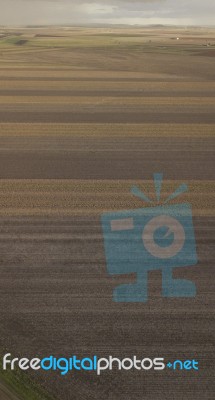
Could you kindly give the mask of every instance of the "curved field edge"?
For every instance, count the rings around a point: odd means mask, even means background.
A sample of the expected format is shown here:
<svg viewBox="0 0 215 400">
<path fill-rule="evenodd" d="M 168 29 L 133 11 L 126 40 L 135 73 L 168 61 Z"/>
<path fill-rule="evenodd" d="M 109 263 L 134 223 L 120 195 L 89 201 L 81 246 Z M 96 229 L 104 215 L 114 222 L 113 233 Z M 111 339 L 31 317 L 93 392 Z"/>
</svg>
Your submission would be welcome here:
<svg viewBox="0 0 215 400">
<path fill-rule="evenodd" d="M 34 381 L 28 374 L 18 369 L 13 370 L 15 371 L 8 370 L 4 371 L 2 365 L 3 354 L 7 353 L 6 349 L 5 351 L 1 350 L 0 353 L 1 364 L 0 373 L 0 396 L 1 400 L 58 400 L 45 391 L 39 383 Z M 4 396 L 2 399 L 2 395 Z"/>
</svg>

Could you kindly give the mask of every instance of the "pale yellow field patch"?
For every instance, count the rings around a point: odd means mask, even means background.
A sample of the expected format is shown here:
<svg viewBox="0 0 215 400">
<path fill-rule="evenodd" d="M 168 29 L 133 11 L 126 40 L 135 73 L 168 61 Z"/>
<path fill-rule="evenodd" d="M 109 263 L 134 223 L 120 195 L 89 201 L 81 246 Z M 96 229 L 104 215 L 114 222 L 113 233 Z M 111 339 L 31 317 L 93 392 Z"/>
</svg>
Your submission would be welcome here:
<svg viewBox="0 0 215 400">
<path fill-rule="evenodd" d="M 129 97 L 123 97 L 104 96 L 99 96 L 0 96 L 0 104 L 4 105 L 23 104 L 21 105 L 30 104 L 34 105 L 39 104 L 49 105 L 58 104 L 65 105 L 63 104 L 92 105 L 126 105 L 132 106 L 145 105 L 161 105 L 194 106 L 211 105 L 215 105 L 215 97 Z"/>
<path fill-rule="evenodd" d="M 10 77 L 15 78 L 25 78 L 29 79 L 40 78 L 47 78 L 55 80 L 56 78 L 60 79 L 65 78 L 71 79 L 75 79 L 78 81 L 87 78 L 88 80 L 93 79 L 100 79 L 101 81 L 104 79 L 112 79 L 129 80 L 133 81 L 134 77 L 139 79 L 158 80 L 168 80 L 168 78 L 172 80 L 183 79 L 179 75 L 175 74 L 157 73 L 144 72 L 135 71 L 135 77 L 133 71 L 95 70 L 71 70 L 71 66 L 67 66 L 61 65 L 59 70 L 54 64 L 54 66 L 50 65 L 46 67 L 39 65 L 36 69 L 30 65 L 25 66 L 16 64 L 16 66 L 6 65 L 7 66 L 6 70 L 1 64 L 0 67 L 0 75 L 8 81 Z"/>
<path fill-rule="evenodd" d="M 122 91 L 122 93 L 125 91 L 131 91 L 135 90 L 140 92 L 149 91 L 155 92 L 160 91 L 182 92 L 185 91 L 200 92 L 198 91 L 207 92 L 205 91 L 214 93 L 215 87 L 215 82 L 201 82 L 168 82 L 146 81 L 148 82 L 124 81 L 85 81 L 81 80 L 69 81 L 39 81 L 29 80 L 24 82 L 16 80 L 8 80 L 6 79 L 0 82 L 0 89 L 21 90 L 39 90 L 42 92 L 48 89 L 51 90 L 69 90 L 67 89 L 76 90 L 89 90 L 93 91 L 98 90 L 107 90 Z"/>
<path fill-rule="evenodd" d="M 112 136 L 127 137 L 131 136 L 146 137 L 215 137 L 215 124 L 133 124 L 121 124 L 113 123 L 108 124 L 92 123 L 93 124 L 80 123 L 69 124 L 65 123 L 0 123 L 0 136 L 53 136 L 59 136 L 68 135 L 77 136 L 108 137 Z"/>
<path fill-rule="evenodd" d="M 42 216 L 81 215 L 100 215 L 102 212 L 155 206 L 163 203 L 168 196 L 183 182 L 181 181 L 164 181 L 160 204 L 156 202 L 154 186 L 153 181 L 112 180 L 34 180 L 16 179 L 18 180 L 0 180 L 0 216 L 31 215 Z M 188 202 L 192 205 L 194 216 L 213 216 L 215 203 L 215 181 L 202 181 L 197 180 L 185 182 L 189 185 L 189 191 L 168 204 Z M 145 203 L 131 194 L 130 190 L 133 185 L 137 185 L 153 202 L 149 204 Z"/>
</svg>

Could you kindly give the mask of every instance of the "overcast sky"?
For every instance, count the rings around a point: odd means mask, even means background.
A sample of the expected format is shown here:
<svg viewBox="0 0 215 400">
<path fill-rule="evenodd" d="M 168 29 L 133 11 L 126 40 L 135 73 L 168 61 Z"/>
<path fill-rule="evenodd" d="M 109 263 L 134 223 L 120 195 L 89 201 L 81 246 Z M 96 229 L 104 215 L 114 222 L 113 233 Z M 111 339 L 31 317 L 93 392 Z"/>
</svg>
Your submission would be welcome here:
<svg viewBox="0 0 215 400">
<path fill-rule="evenodd" d="M 205 25 L 215 25 L 215 0 L 94 0 L 0 0 L 0 25 L 58 24 L 110 23 L 125 24 L 162 24 Z"/>
</svg>

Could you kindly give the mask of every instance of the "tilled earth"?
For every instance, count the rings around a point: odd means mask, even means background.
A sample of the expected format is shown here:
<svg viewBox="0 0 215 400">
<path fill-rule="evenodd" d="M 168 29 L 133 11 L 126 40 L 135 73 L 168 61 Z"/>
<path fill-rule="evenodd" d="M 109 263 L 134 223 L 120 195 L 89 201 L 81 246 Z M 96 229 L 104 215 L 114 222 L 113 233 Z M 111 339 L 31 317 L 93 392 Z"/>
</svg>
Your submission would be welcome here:
<svg viewBox="0 0 215 400">
<path fill-rule="evenodd" d="M 213 274 L 214 250 L 214 191 L 215 186 L 213 129 L 215 125 L 214 76 L 213 50 L 203 51 L 202 39 L 190 32 L 188 49 L 186 38 L 174 48 L 171 40 L 172 32 L 163 38 L 163 32 L 157 31 L 156 43 L 150 49 L 143 43 L 130 47 L 126 54 L 126 46 L 105 50 L 98 45 L 94 48 L 64 48 L 63 39 L 60 47 L 41 47 L 42 39 L 35 36 L 34 48 L 27 41 L 24 46 L 6 45 L 0 63 L 0 204 L 0 348 L 16 357 L 85 356 L 146 357 L 164 357 L 166 361 L 196 358 L 199 362 L 199 371 L 107 371 L 101 374 L 73 372 L 62 378 L 57 372 L 30 374 L 33 378 L 58 400 L 100 399 L 105 400 L 163 400 L 167 399 L 212 400 L 214 396 L 213 334 L 214 286 Z M 162 172 L 165 180 L 160 203 L 183 182 L 188 183 L 190 191 L 175 202 L 189 201 L 193 208 L 193 217 L 199 261 L 197 265 L 175 270 L 173 276 L 192 280 L 197 286 L 197 296 L 192 299 L 166 299 L 161 296 L 161 271 L 149 272 L 148 303 L 114 303 L 112 299 L 113 289 L 119 284 L 135 281 L 135 275 L 109 276 L 107 272 L 100 216 L 106 211 L 145 207 L 143 201 L 131 197 L 130 186 L 137 184 L 154 200 L 152 176 L 156 172 Z M 1 400 L 15 399 L 0 385 Z M 165 54 L 161 51 L 159 35 L 166 44 Z M 139 34 L 147 43 L 149 37 L 142 30 Z M 213 29 L 203 35 L 215 36 Z"/>
</svg>

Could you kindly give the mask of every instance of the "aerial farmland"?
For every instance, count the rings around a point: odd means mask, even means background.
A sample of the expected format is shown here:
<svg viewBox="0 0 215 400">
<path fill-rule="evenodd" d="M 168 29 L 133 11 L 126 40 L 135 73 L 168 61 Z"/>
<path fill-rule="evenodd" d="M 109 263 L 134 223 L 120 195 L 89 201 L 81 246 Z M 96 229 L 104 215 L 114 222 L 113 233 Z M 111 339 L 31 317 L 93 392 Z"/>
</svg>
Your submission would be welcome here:
<svg viewBox="0 0 215 400">
<path fill-rule="evenodd" d="M 207 389 L 208 399 L 213 399 L 211 380 L 213 363 L 209 310 L 213 308 L 214 285 L 211 279 L 215 254 L 214 237 L 214 219 L 215 171 L 214 167 L 215 121 L 215 28 L 139 27 L 113 26 L 108 28 L 70 27 L 0 28 L 0 311 L 0 353 L 11 352 L 15 356 L 68 355 L 75 351 L 80 356 L 97 354 L 103 356 L 111 354 L 117 356 L 165 353 L 165 357 L 177 357 L 178 353 L 198 352 L 199 361 L 206 366 L 200 380 L 192 370 L 189 376 L 172 376 L 150 373 L 123 374 L 110 372 L 100 376 L 75 373 L 62 378 L 58 373 L 45 374 L 41 372 L 14 377 L 1 373 L 3 385 L 12 387 L 12 395 L 24 400 L 76 400 L 85 399 L 120 400 L 142 400 L 143 392 L 147 400 L 159 399 L 160 387 L 172 400 L 179 387 L 192 400 L 200 400 Z M 197 286 L 197 297 L 190 302 L 186 299 L 165 299 L 161 297 L 161 276 L 158 270 L 149 274 L 149 300 L 147 304 L 117 304 L 112 301 L 113 288 L 118 284 L 131 282 L 135 276 L 111 276 L 107 274 L 100 217 L 103 212 L 144 207 L 144 203 L 129 192 L 132 185 L 138 185 L 156 203 L 152 175 L 156 172 L 163 173 L 164 179 L 161 203 L 183 182 L 188 184 L 190 191 L 179 199 L 192 205 L 199 261 L 197 266 L 176 270 L 176 276 L 194 280 Z M 0 386 L 5 399 L 17 399 Z M 171 317 L 171 326 L 167 329 L 167 319 Z M 21 392 L 19 382 L 24 382 Z"/>
</svg>

